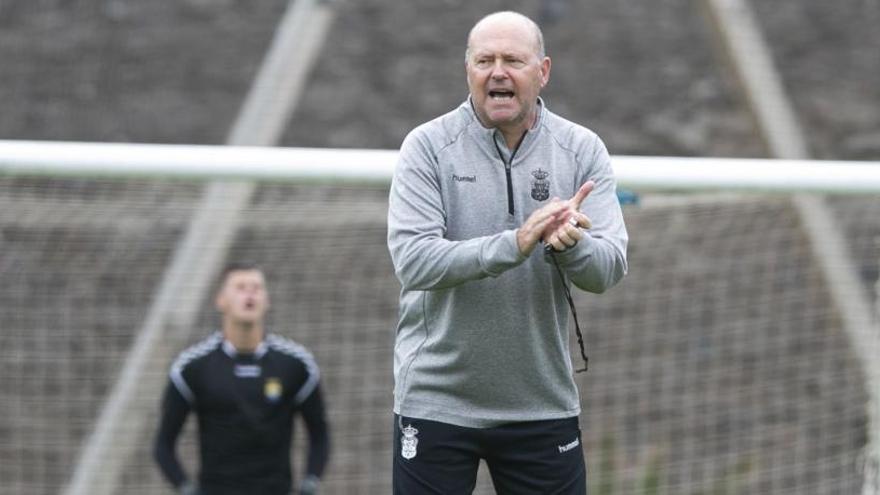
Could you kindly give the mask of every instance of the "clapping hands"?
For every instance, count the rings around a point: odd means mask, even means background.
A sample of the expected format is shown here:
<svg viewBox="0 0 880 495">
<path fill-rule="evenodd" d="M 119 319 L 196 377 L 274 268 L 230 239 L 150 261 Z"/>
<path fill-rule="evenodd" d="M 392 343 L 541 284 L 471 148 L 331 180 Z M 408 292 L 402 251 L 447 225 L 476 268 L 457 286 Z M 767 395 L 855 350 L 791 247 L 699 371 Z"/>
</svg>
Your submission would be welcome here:
<svg viewBox="0 0 880 495">
<path fill-rule="evenodd" d="M 532 213 L 529 217 L 517 231 L 517 242 L 520 252 L 524 255 L 529 255 L 540 240 L 546 244 L 558 251 L 562 251 L 575 245 L 584 235 L 583 229 L 591 228 L 591 222 L 589 218 L 579 211 L 582 202 L 588 196 L 595 186 L 594 181 L 590 180 L 583 184 L 571 198 L 563 201 L 558 198 L 553 198 L 550 203 Z"/>
</svg>

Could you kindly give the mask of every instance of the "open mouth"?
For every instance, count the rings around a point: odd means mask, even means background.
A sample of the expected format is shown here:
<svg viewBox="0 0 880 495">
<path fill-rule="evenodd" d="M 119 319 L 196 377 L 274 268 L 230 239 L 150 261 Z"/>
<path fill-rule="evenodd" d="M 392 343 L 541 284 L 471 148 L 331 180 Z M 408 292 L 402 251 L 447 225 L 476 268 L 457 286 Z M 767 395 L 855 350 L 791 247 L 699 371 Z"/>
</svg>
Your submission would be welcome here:
<svg viewBox="0 0 880 495">
<path fill-rule="evenodd" d="M 489 97 L 494 100 L 508 100 L 514 98 L 514 92 L 509 90 L 490 90 L 488 93 Z"/>
</svg>

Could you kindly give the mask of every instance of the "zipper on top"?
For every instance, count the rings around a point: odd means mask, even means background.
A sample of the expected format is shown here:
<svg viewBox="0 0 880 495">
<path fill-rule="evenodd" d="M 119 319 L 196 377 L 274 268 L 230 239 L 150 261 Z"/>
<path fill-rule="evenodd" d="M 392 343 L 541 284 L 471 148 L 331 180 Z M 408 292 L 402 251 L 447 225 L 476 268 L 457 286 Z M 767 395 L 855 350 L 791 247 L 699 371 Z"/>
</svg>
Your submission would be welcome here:
<svg viewBox="0 0 880 495">
<path fill-rule="evenodd" d="M 507 191 L 508 214 L 513 215 L 515 210 L 514 205 L 513 187 L 512 182 L 511 166 L 516 154 L 523 142 L 528 131 L 529 130 L 525 130 L 516 146 L 511 152 L 509 160 L 505 160 L 504 155 L 500 147 L 499 147 L 497 139 L 493 136 L 493 142 L 496 148 L 498 155 L 505 167 Z"/>
</svg>

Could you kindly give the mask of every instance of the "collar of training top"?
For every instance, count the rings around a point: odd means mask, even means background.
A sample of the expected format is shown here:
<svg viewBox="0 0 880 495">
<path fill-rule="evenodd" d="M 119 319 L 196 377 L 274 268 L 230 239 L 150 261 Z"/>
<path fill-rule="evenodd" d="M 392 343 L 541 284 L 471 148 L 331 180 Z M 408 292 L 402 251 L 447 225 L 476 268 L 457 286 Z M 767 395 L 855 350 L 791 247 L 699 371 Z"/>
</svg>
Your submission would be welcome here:
<svg viewBox="0 0 880 495">
<path fill-rule="evenodd" d="M 233 344 L 228 340 L 224 340 L 222 344 L 222 349 L 229 357 L 234 358 L 240 355 L 246 355 L 250 353 L 239 353 Z M 251 355 L 256 359 L 260 359 L 265 354 L 268 349 L 268 347 L 265 342 L 266 341 L 261 341 L 258 345 L 256 349 Z"/>
</svg>

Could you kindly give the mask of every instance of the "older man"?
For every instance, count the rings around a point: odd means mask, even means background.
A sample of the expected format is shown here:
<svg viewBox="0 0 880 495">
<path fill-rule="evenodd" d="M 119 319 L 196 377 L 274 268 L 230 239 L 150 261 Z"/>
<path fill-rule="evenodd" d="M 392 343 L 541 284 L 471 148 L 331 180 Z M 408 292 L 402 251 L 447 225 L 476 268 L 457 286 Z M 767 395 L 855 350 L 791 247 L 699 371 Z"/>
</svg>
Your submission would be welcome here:
<svg viewBox="0 0 880 495">
<path fill-rule="evenodd" d="M 470 97 L 458 108 L 413 130 L 403 142 L 390 193 L 388 244 L 397 277 L 402 285 L 395 351 L 395 414 L 394 493 L 472 493 L 480 458 L 485 460 L 498 493 L 585 494 L 585 470 L 578 418 L 581 408 L 568 346 L 569 283 L 589 292 L 600 293 L 615 285 L 625 274 L 627 237 L 606 147 L 593 132 L 549 112 L 539 95 L 549 81 L 551 62 L 544 52 L 543 36 L 535 22 L 515 12 L 499 12 L 481 19 L 469 33 L 465 62 Z"/>
</svg>

